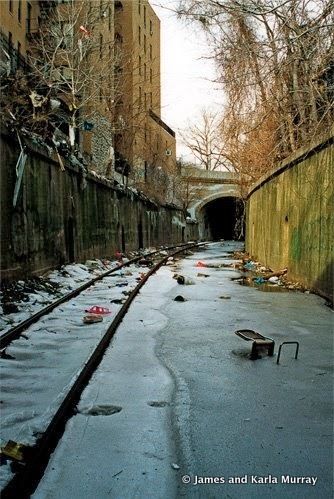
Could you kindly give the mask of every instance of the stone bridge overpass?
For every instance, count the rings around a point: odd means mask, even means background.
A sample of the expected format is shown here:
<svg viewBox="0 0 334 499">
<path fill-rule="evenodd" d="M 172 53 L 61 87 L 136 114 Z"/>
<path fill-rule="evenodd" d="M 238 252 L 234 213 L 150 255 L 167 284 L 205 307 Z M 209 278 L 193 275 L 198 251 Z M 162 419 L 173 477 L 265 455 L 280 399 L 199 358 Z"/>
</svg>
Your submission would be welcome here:
<svg viewBox="0 0 334 499">
<path fill-rule="evenodd" d="M 243 208 L 240 198 L 238 175 L 230 172 L 212 171 L 208 171 L 193 167 L 188 167 L 181 170 L 181 174 L 184 179 L 188 189 L 188 211 L 192 220 L 196 220 L 199 225 L 199 233 L 201 239 L 230 239 L 239 238 L 242 231 L 242 220 Z"/>
</svg>

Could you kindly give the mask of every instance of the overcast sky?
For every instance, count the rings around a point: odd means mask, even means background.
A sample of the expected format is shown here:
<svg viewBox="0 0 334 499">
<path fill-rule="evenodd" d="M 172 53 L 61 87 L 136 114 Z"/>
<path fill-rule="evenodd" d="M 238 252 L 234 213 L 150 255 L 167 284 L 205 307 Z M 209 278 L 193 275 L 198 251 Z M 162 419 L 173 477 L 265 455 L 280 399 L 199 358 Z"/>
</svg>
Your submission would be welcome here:
<svg viewBox="0 0 334 499">
<path fill-rule="evenodd" d="M 159 6 L 174 7 L 178 0 L 151 0 L 151 4 L 161 21 L 161 68 L 162 90 L 162 119 L 177 132 L 186 127 L 187 122 L 193 121 L 203 107 L 209 107 L 214 108 L 221 107 L 222 99 L 222 92 L 217 89 L 217 85 L 211 81 L 216 76 L 213 61 L 201 58 L 210 54 L 203 34 L 192 26 L 188 26 L 180 20 L 169 10 Z M 178 137 L 177 148 L 177 156 L 182 155 L 186 161 L 191 159 Z"/>
</svg>

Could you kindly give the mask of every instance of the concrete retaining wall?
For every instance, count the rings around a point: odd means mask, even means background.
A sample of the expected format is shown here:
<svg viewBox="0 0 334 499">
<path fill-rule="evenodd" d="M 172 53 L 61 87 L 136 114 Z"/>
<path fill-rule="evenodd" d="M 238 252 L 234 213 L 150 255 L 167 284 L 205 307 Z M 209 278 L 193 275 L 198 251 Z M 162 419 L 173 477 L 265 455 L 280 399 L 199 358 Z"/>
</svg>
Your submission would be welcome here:
<svg viewBox="0 0 334 499">
<path fill-rule="evenodd" d="M 275 269 L 288 268 L 288 277 L 304 284 L 322 295 L 332 299 L 333 293 L 333 232 L 334 220 L 333 211 L 334 129 L 329 135 L 314 143 L 307 149 L 297 151 L 294 156 L 283 162 L 276 170 L 253 186 L 247 202 L 247 224 L 246 249 L 252 257 Z"/>
<path fill-rule="evenodd" d="M 160 207 L 130 191 L 121 190 L 115 187 L 112 182 L 99 179 L 89 174 L 85 179 L 79 167 L 67 164 L 65 171 L 61 171 L 57 158 L 50 158 L 45 151 L 29 143 L 28 148 L 28 158 L 16 207 L 13 209 L 13 196 L 16 179 L 15 166 L 21 149 L 13 138 L 3 134 L 1 138 L 1 274 L 4 279 L 18 278 L 35 273 L 41 273 L 60 264 L 74 260 L 79 261 L 94 257 L 112 257 L 117 250 L 129 251 L 145 247 L 176 243 L 197 238 L 197 226 L 186 225 L 181 211 L 168 207 Z"/>
</svg>

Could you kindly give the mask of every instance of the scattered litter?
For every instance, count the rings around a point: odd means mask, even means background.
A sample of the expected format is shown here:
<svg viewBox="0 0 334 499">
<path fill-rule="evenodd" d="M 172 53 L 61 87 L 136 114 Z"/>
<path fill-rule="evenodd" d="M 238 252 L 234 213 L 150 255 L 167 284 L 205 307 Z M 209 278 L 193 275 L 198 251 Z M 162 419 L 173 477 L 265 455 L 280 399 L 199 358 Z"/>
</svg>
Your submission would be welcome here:
<svg viewBox="0 0 334 499">
<path fill-rule="evenodd" d="M 125 299 L 114 299 L 110 301 L 110 303 L 117 304 L 123 304 L 125 301 Z"/>
<path fill-rule="evenodd" d="M 214 263 L 205 263 L 200 261 L 194 266 L 201 268 L 220 268 L 224 266 L 226 264 Z"/>
<path fill-rule="evenodd" d="M 231 297 L 226 295 L 223 295 L 218 298 L 222 299 L 231 299 Z"/>
<path fill-rule="evenodd" d="M 99 306 L 94 306 L 89 309 L 86 309 L 85 312 L 89 313 L 87 314 L 105 315 L 111 314 L 111 310 L 110 310 L 107 308 Z"/>
<path fill-rule="evenodd" d="M 198 272 L 197 277 L 209 277 L 209 274 L 199 273 Z"/>
<path fill-rule="evenodd" d="M 245 422 L 249 422 L 250 420 L 250 418 L 248 418 L 244 419 Z"/>
<path fill-rule="evenodd" d="M 268 282 L 273 283 L 278 283 L 279 281 L 279 277 L 277 276 L 273 276 L 269 278 L 268 281 Z"/>
<path fill-rule="evenodd" d="M 85 263 L 85 265 L 88 269 L 92 270 L 97 269 L 99 268 L 100 262 L 97 260 L 87 260 Z"/>
<path fill-rule="evenodd" d="M 124 287 L 128 286 L 128 282 L 120 282 L 122 283 L 118 283 L 114 286 L 120 287 Z"/>
<path fill-rule="evenodd" d="M 153 261 L 149 259 L 145 258 L 143 258 L 138 261 L 138 265 L 142 266 L 146 266 L 150 267 L 153 266 Z"/>
<path fill-rule="evenodd" d="M 185 285 L 191 285 L 196 283 L 191 279 L 187 277 L 180 275 L 177 278 L 177 280 L 178 284 Z"/>
<path fill-rule="evenodd" d="M 170 404 L 166 401 L 150 401 L 146 403 L 152 407 L 156 407 L 160 408 L 168 406 Z"/>
<path fill-rule="evenodd" d="M 255 269 L 256 266 L 255 263 L 256 262 L 250 261 L 248 262 L 244 265 L 244 268 L 247 270 L 251 270 Z"/>
<path fill-rule="evenodd" d="M 262 277 L 257 277 L 253 279 L 254 283 L 260 285 L 264 283 L 265 283 L 265 279 Z"/>
<path fill-rule="evenodd" d="M 172 463 L 171 466 L 174 470 L 179 470 L 180 468 L 180 466 L 175 463 Z"/>
<path fill-rule="evenodd" d="M 85 316 L 84 315 L 83 321 L 85 324 L 89 324 L 101 322 L 103 321 L 103 316 L 94 314 L 89 314 Z"/>
<path fill-rule="evenodd" d="M 1 454 L 15 461 L 23 461 L 24 459 L 24 454 L 29 448 L 29 447 L 23 444 L 18 443 L 12 440 L 9 440 L 6 444 L 5 446 L 1 447 Z"/>
<path fill-rule="evenodd" d="M 186 300 L 182 295 L 177 295 L 174 299 L 174 301 L 183 302 L 187 301 Z"/>
</svg>

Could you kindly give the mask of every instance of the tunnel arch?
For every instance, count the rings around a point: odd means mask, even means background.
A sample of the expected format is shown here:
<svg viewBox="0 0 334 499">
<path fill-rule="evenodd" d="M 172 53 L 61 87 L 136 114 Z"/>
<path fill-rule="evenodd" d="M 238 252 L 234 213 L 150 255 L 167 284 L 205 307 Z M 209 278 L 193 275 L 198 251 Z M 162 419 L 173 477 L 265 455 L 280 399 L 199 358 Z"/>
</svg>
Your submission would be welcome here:
<svg viewBox="0 0 334 499">
<path fill-rule="evenodd" d="M 224 192 L 224 195 L 215 195 L 202 201 L 196 208 L 197 218 L 199 225 L 200 238 L 207 240 L 218 240 L 222 239 L 229 240 L 239 240 L 244 238 L 244 204 L 241 198 L 235 192 L 229 193 Z"/>
</svg>

